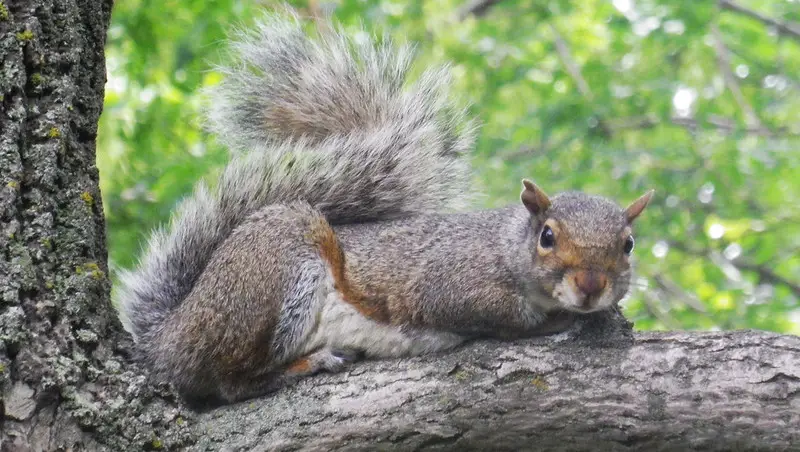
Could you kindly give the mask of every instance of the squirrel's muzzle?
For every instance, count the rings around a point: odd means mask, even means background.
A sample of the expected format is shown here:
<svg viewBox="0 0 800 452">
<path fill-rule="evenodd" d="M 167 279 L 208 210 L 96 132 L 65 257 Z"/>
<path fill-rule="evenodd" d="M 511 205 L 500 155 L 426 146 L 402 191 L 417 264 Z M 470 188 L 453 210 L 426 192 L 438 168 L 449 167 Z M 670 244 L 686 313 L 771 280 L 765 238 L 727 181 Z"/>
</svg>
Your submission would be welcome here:
<svg viewBox="0 0 800 452">
<path fill-rule="evenodd" d="M 592 300 L 596 300 L 602 293 L 605 289 L 608 281 L 607 277 L 604 273 L 592 270 L 579 270 L 574 277 L 575 284 L 584 296 L 584 307 L 588 308 Z"/>
</svg>

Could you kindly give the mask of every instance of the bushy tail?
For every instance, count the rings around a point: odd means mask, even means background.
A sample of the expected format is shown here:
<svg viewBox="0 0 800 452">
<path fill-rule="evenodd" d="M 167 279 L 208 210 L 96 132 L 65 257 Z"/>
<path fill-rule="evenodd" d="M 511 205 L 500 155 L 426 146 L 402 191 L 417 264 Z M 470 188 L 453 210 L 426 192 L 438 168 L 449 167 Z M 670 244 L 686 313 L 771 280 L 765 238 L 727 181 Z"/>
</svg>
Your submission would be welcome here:
<svg viewBox="0 0 800 452">
<path fill-rule="evenodd" d="M 241 33 L 233 47 L 236 64 L 222 69 L 227 78 L 210 92 L 209 127 L 226 145 L 237 151 L 214 188 L 199 184 L 194 193 L 179 206 L 168 229 L 155 231 L 137 269 L 122 274 L 116 296 L 124 327 L 138 339 L 159 323 L 188 295 L 216 248 L 249 214 L 266 205 L 304 199 L 322 212 L 333 225 L 396 218 L 422 213 L 439 212 L 460 206 L 469 198 L 471 185 L 465 155 L 472 146 L 472 126 L 447 98 L 448 75 L 443 68 L 427 70 L 413 83 L 408 80 L 411 67 L 411 49 L 393 46 L 389 41 L 356 40 L 329 26 L 314 38 L 304 32 L 297 17 L 284 14 L 267 16 L 254 31 Z"/>
</svg>

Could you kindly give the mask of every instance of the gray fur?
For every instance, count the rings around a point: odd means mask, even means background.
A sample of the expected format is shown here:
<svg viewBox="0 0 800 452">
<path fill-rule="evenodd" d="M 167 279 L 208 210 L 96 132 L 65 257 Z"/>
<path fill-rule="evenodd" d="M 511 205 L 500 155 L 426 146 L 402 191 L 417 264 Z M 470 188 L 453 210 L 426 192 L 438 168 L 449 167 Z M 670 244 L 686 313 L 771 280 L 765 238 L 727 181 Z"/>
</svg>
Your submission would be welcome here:
<svg viewBox="0 0 800 452">
<path fill-rule="evenodd" d="M 347 255 L 352 279 L 365 288 L 370 297 L 385 297 L 389 306 L 395 306 L 402 323 L 412 328 L 430 328 L 470 336 L 510 336 L 529 333 L 545 319 L 547 311 L 557 308 L 557 302 L 539 289 L 539 281 L 533 278 L 535 263 L 529 250 L 530 242 L 535 240 L 530 216 L 522 205 L 506 208 L 455 214 L 428 215 L 393 221 L 336 227 L 336 232 Z"/>
<path fill-rule="evenodd" d="M 630 271 L 627 259 L 623 254 L 624 232 L 630 226 L 626 223 L 624 210 L 609 200 L 578 193 L 566 193 L 553 197 L 551 206 L 540 218 L 532 217 L 523 205 L 499 209 L 453 214 L 425 215 L 391 221 L 339 226 L 335 229 L 348 260 L 351 281 L 363 288 L 369 299 L 382 299 L 395 315 L 394 321 L 409 327 L 447 331 L 466 336 L 519 337 L 538 333 L 549 317 L 568 307 L 555 292 L 555 288 L 564 283 L 569 273 L 579 268 L 602 269 L 609 279 L 609 289 L 603 298 L 615 303 L 627 294 L 630 284 Z M 546 259 L 536 250 L 544 219 L 556 220 L 565 233 L 557 238 L 574 249 L 577 264 L 565 264 L 559 259 Z M 608 307 L 595 305 L 593 310 Z"/>
<path fill-rule="evenodd" d="M 623 244 L 630 231 L 627 213 L 609 200 L 571 192 L 549 199 L 542 193 L 526 201 L 541 204 L 541 208 L 514 207 L 470 213 L 447 212 L 469 201 L 471 187 L 464 156 L 472 144 L 471 126 L 446 99 L 446 74 L 439 69 L 426 71 L 416 83 L 409 83 L 410 49 L 395 49 L 386 39 L 377 44 L 352 39 L 333 28 L 315 39 L 306 35 L 295 17 L 269 16 L 252 32 L 241 33 L 234 48 L 238 64 L 223 69 L 227 79 L 212 91 L 208 125 L 235 153 L 214 189 L 202 184 L 178 208 L 169 229 L 156 230 L 138 268 L 122 275 L 118 295 L 120 315 L 156 379 L 171 382 L 186 399 L 234 401 L 260 395 L 312 372 L 338 370 L 356 355 L 398 357 L 446 350 L 473 336 L 518 337 L 564 329 L 576 313 L 607 308 L 628 291 L 630 271 Z M 552 225 L 555 246 L 537 247 L 544 225 Z M 603 293 L 579 288 L 579 282 L 600 287 L 602 275 Z"/>
<path fill-rule="evenodd" d="M 211 256 L 187 297 L 169 313 L 167 318 L 139 337 L 138 344 L 144 353 L 155 380 L 172 382 L 180 393 L 191 399 L 217 399 L 234 400 L 274 387 L 268 380 L 284 379 L 279 367 L 299 357 L 298 344 L 313 331 L 316 322 L 315 314 L 327 292 L 328 271 L 319 258 L 318 250 L 308 232 L 325 219 L 306 202 L 268 205 L 249 217 L 226 237 Z M 296 337 L 277 337 L 280 328 Z M 290 321 L 297 321 L 290 330 L 282 326 Z"/>
<path fill-rule="evenodd" d="M 313 327 L 315 320 L 313 316 L 315 309 L 315 303 L 324 296 L 319 293 L 324 284 L 326 273 L 325 265 L 318 259 L 309 256 L 296 271 L 291 272 L 293 277 L 285 290 L 283 302 L 273 338 L 272 347 L 275 358 L 275 362 L 282 363 L 296 357 L 297 350 L 301 349 Z"/>
<path fill-rule="evenodd" d="M 552 197 L 552 204 L 548 212 L 549 215 L 558 217 L 566 225 L 582 225 L 578 227 L 573 227 L 568 230 L 572 242 L 579 246 L 588 247 L 596 247 L 602 244 L 615 244 L 619 242 L 614 239 L 627 223 L 623 209 L 613 202 L 603 197 L 589 195 L 578 192 L 564 192 Z"/>
<path fill-rule="evenodd" d="M 192 195 L 179 205 L 168 228 L 153 232 L 137 269 L 121 273 L 116 299 L 124 326 L 137 339 L 159 323 L 188 295 L 216 248 L 246 217 L 263 206 L 297 200 L 308 201 L 332 223 L 344 224 L 459 208 L 469 201 L 469 177 L 464 155 L 472 146 L 472 126 L 446 96 L 448 81 L 444 69 L 426 70 L 416 82 L 408 83 L 411 55 L 409 47 L 394 48 L 389 41 L 358 41 L 336 31 L 314 40 L 304 33 L 297 18 L 270 14 L 251 32 L 242 32 L 233 46 L 237 61 L 222 70 L 227 79 L 210 91 L 209 128 L 237 152 L 213 189 L 200 182 Z"/>
</svg>

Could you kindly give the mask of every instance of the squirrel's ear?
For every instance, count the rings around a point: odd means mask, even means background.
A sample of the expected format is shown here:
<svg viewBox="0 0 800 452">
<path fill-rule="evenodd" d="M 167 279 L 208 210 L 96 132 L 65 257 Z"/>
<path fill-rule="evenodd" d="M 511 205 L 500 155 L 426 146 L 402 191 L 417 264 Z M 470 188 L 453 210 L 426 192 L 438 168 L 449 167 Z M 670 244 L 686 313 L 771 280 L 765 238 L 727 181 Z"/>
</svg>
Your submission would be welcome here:
<svg viewBox="0 0 800 452">
<path fill-rule="evenodd" d="M 549 208 L 551 203 L 548 197 L 540 188 L 530 181 L 524 178 L 522 181 L 524 188 L 520 196 L 522 202 L 532 215 L 536 215 L 540 214 Z"/>
<path fill-rule="evenodd" d="M 625 211 L 628 223 L 633 222 L 641 213 L 647 205 L 654 194 L 654 190 L 651 189 L 642 196 L 628 206 Z"/>
</svg>

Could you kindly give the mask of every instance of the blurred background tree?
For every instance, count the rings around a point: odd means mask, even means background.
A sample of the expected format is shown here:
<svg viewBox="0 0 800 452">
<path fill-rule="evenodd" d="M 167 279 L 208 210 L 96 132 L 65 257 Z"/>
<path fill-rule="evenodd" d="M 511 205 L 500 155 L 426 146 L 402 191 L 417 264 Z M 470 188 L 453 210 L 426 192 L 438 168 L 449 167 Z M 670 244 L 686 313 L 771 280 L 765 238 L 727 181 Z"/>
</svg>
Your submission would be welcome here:
<svg viewBox="0 0 800 452">
<path fill-rule="evenodd" d="M 530 177 L 548 191 L 583 190 L 629 202 L 652 186 L 658 194 L 638 225 L 636 289 L 623 306 L 638 329 L 716 329 L 755 328 L 800 334 L 800 4 L 797 0 L 692 2 L 645 0 L 584 1 L 486 0 L 347 0 L 326 2 L 311 0 L 290 2 L 310 17 L 331 14 L 354 32 L 360 24 L 418 45 L 421 65 L 451 61 L 455 78 L 454 91 L 484 123 L 474 155 L 476 182 L 488 195 L 482 202 L 491 207 L 517 201 L 521 177 Z M 200 177 L 212 177 L 229 155 L 200 129 L 201 88 L 217 81 L 213 68 L 225 49 L 225 33 L 234 26 L 247 26 L 263 7 L 276 6 L 273 1 L 131 0 L 116 3 L 107 48 L 109 79 L 99 137 L 98 162 L 106 212 L 112 269 L 132 266 L 149 230 L 167 221 L 172 209 Z"/>
</svg>

